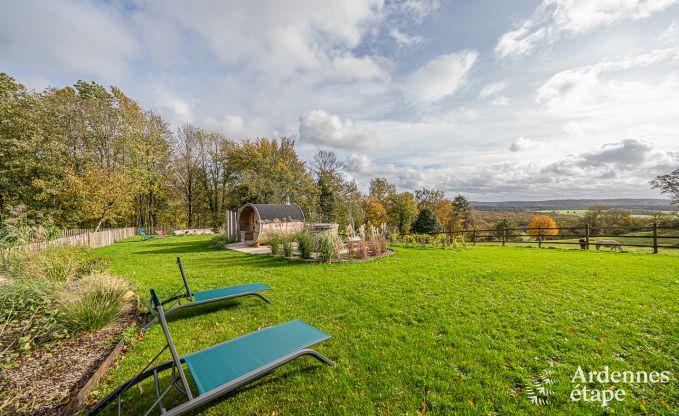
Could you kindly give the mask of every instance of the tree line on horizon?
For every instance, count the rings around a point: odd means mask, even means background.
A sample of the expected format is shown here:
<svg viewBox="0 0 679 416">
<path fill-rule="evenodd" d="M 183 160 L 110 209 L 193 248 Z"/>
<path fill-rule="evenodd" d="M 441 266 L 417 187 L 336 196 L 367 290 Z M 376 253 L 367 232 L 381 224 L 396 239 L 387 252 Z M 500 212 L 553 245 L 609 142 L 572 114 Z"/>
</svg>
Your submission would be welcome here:
<svg viewBox="0 0 679 416">
<path fill-rule="evenodd" d="M 346 225 L 351 217 L 355 223 L 387 224 L 401 232 L 409 231 L 419 212 L 424 209 L 433 211 L 444 228 L 456 221 L 462 226 L 469 224 L 471 208 L 463 195 L 452 201 L 445 198 L 443 192 L 424 188 L 413 193 L 399 191 L 383 177 L 371 180 L 369 194 L 364 196 L 354 180 L 348 180 L 334 152 L 320 150 L 308 164 L 297 155 L 294 140 L 285 137 L 278 140 L 263 138 L 235 141 L 220 133 L 185 124 L 173 131 L 161 116 L 143 108 L 116 87 L 107 88 L 94 82 L 77 81 L 73 86 L 31 91 L 6 74 L 0 73 L 0 176 L 0 222 L 19 215 L 33 221 L 49 223 L 61 228 L 94 228 L 124 226 L 153 226 L 218 227 L 222 225 L 226 210 L 235 210 L 247 203 L 283 203 L 289 200 L 301 206 L 310 221 L 335 222 Z"/>
<path fill-rule="evenodd" d="M 31 221 L 49 223 L 61 228 L 94 228 L 124 226 L 219 228 L 223 223 L 226 210 L 235 210 L 247 203 L 285 203 L 288 199 L 301 207 L 310 222 L 337 222 L 343 227 L 352 219 L 355 224 L 385 224 L 398 233 L 442 231 L 492 227 L 503 219 L 519 226 L 524 222 L 523 218 L 474 212 L 468 200 L 461 194 L 450 200 L 442 190 L 423 188 L 410 192 L 401 192 L 384 178 L 372 178 L 367 196 L 344 174 L 344 166 L 331 151 L 319 150 L 310 162 L 302 161 L 296 151 L 294 140 L 285 137 L 278 140 L 265 138 L 234 140 L 220 133 L 185 124 L 173 131 L 159 114 L 143 108 L 116 87 L 107 88 L 94 82 L 77 81 L 73 86 L 31 91 L 5 73 L 0 74 L 0 223 L 20 214 Z M 655 179 L 653 185 L 672 193 L 679 171 Z M 614 210 L 608 216 L 618 213 L 620 223 L 628 218 Z"/>
</svg>

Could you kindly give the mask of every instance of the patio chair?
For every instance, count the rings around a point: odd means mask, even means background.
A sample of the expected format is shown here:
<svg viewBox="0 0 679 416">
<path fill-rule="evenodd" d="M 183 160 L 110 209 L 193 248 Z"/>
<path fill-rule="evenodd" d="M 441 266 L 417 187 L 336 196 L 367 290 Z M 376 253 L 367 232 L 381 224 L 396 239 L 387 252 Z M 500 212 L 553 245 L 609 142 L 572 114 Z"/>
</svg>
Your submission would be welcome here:
<svg viewBox="0 0 679 416">
<path fill-rule="evenodd" d="M 188 283 L 180 257 L 177 257 L 176 261 L 180 271 L 183 282 L 183 286 L 175 294 L 161 302 L 162 306 L 176 303 L 176 305 L 172 306 L 163 312 L 168 315 L 179 310 L 189 307 L 245 296 L 256 296 L 268 303 L 272 302 L 259 292 L 266 290 L 271 290 L 271 287 L 260 283 L 246 284 L 227 287 L 197 292 L 192 291 Z M 149 301 L 149 312 L 145 314 L 145 317 L 154 316 L 142 327 L 142 331 L 146 331 L 151 326 L 158 321 L 158 317 L 152 304 L 152 298 Z"/>
<path fill-rule="evenodd" d="M 301 356 L 308 355 L 326 364 L 334 366 L 333 362 L 310 347 L 330 338 L 329 335 L 304 322 L 297 320 L 266 328 L 245 335 L 181 357 L 177 353 L 168 328 L 162 305 L 154 290 L 150 289 L 151 298 L 166 340 L 166 346 L 147 365 L 141 372 L 117 388 L 91 409 L 87 415 L 95 415 L 112 403 L 117 402 L 117 414 L 121 415 L 122 395 L 134 386 L 148 378 L 153 377 L 156 400 L 143 414 L 149 414 L 156 407 L 162 415 L 171 416 L 183 414 L 190 411 L 267 374 L 279 367 Z M 174 407 L 166 408 L 163 398 L 174 388 L 186 398 L 184 402 Z M 171 352 L 172 360 L 150 367 L 167 348 Z M 167 387 L 161 391 L 160 373 L 167 374 L 170 378 Z M 196 385 L 194 390 L 189 383 L 183 364 Z"/>
<path fill-rule="evenodd" d="M 167 236 L 167 234 L 162 230 L 157 230 L 155 234 L 159 237 L 162 238 L 168 237 Z"/>
<path fill-rule="evenodd" d="M 142 227 L 140 227 L 139 230 L 138 230 L 143 239 L 143 241 L 155 238 L 155 236 L 147 234 L 145 231 L 146 230 Z"/>
</svg>

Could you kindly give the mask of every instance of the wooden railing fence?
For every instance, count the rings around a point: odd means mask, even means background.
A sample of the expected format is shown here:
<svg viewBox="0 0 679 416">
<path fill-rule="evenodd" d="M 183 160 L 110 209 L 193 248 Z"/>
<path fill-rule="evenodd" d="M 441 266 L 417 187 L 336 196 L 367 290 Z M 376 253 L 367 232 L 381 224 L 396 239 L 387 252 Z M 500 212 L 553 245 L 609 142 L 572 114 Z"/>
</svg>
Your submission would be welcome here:
<svg viewBox="0 0 679 416">
<path fill-rule="evenodd" d="M 656 222 L 651 226 L 640 227 L 636 226 L 593 227 L 589 225 L 582 227 L 547 227 L 527 228 L 471 229 L 430 233 L 434 235 L 445 235 L 452 240 L 456 236 L 464 235 L 465 241 L 473 243 L 497 243 L 503 245 L 512 244 L 537 244 L 539 248 L 545 245 L 578 245 L 584 249 L 589 249 L 596 244 L 596 240 L 614 240 L 618 242 L 624 247 L 638 247 L 652 249 L 653 253 L 658 253 L 660 249 L 679 249 L 679 227 L 658 226 Z M 666 233 L 676 231 L 671 235 Z M 639 234 L 629 235 L 633 232 Z M 567 241 L 576 239 L 579 241 Z"/>
</svg>

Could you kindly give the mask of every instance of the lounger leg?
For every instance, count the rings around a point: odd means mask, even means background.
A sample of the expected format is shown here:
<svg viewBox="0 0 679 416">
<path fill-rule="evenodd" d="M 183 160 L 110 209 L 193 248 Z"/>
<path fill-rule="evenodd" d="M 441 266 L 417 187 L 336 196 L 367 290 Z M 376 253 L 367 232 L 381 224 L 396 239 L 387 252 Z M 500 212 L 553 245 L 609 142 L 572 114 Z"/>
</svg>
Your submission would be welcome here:
<svg viewBox="0 0 679 416">
<path fill-rule="evenodd" d="M 259 297 L 266 302 L 270 304 L 273 303 L 270 300 L 260 293 L 258 292 L 254 292 L 253 295 L 255 295 Z"/>
<path fill-rule="evenodd" d="M 142 332 L 144 332 L 150 328 L 154 323 L 158 322 L 158 319 L 155 315 L 153 319 L 152 319 L 142 326 L 141 331 Z"/>
<path fill-rule="evenodd" d="M 299 351 L 302 353 L 299 355 L 309 355 L 326 364 L 331 366 L 335 366 L 335 363 L 330 360 L 326 357 L 318 352 L 312 349 L 306 349 Z"/>
</svg>

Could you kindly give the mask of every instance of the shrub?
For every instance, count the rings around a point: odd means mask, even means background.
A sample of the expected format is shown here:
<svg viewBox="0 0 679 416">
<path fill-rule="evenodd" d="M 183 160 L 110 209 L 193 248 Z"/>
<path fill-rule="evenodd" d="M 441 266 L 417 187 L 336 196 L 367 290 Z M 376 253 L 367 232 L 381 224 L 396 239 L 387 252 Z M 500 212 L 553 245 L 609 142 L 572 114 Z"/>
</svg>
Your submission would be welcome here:
<svg viewBox="0 0 679 416">
<path fill-rule="evenodd" d="M 312 254 L 312 236 L 308 230 L 303 230 L 297 233 L 296 237 L 301 258 L 306 259 L 310 259 Z"/>
<path fill-rule="evenodd" d="M 283 252 L 285 257 L 292 257 L 293 255 L 293 242 L 289 240 L 286 240 L 283 244 Z"/>
<path fill-rule="evenodd" d="M 228 244 L 235 242 L 235 240 L 227 237 L 226 234 L 219 234 L 214 237 L 208 242 L 208 248 L 215 249 L 219 248 L 223 248 Z"/>
<path fill-rule="evenodd" d="M 58 303 L 59 315 L 59 323 L 72 334 L 95 331 L 104 327 L 118 319 L 123 312 L 130 287 L 124 279 L 104 274 L 96 274 L 83 279 L 73 289 L 62 292 Z"/>
<path fill-rule="evenodd" d="M 320 257 L 324 261 L 330 261 L 339 258 L 339 242 L 337 238 L 330 232 L 323 232 L 315 235 L 315 245 Z"/>
<path fill-rule="evenodd" d="M 34 279 L 41 279 L 63 283 L 77 280 L 90 273 L 102 271 L 109 267 L 106 259 L 89 258 L 90 249 L 84 246 L 52 245 L 38 252 L 14 251 L 8 260 L 8 271 L 12 276 Z"/>
<path fill-rule="evenodd" d="M 279 255 L 281 251 L 281 247 L 283 240 L 283 235 L 277 232 L 273 232 L 268 234 L 268 238 L 271 249 L 273 255 Z"/>
</svg>

